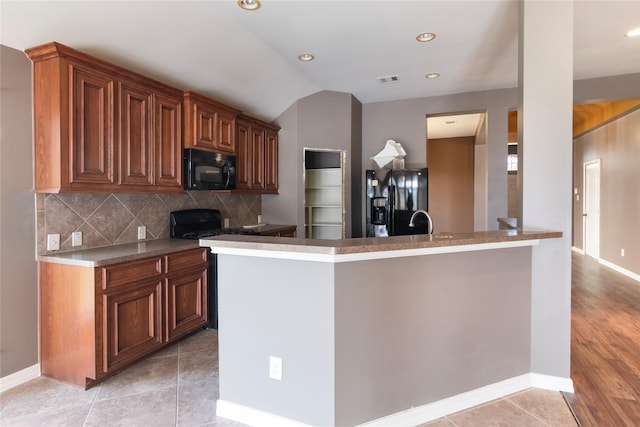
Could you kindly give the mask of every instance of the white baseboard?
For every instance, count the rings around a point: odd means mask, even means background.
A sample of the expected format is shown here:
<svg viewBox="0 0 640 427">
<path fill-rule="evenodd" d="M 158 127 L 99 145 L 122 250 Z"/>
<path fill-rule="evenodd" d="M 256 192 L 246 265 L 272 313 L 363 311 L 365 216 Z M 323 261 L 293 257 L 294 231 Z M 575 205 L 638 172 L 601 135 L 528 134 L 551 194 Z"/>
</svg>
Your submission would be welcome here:
<svg viewBox="0 0 640 427">
<path fill-rule="evenodd" d="M 39 363 L 31 366 L 9 375 L 5 377 L 0 378 L 0 392 L 3 392 L 40 376 L 41 372 Z"/>
<path fill-rule="evenodd" d="M 477 406 L 532 387 L 573 393 L 574 389 L 572 380 L 568 378 L 529 373 L 502 381 L 434 402 L 416 407 L 358 425 L 361 427 L 395 427 L 401 425 L 417 425 L 431 421 L 447 415 Z M 305 427 L 309 425 L 297 421 L 223 400 L 218 400 L 216 415 L 253 426 L 268 426 Z"/>
<path fill-rule="evenodd" d="M 617 265 L 611 262 L 601 258 L 594 258 L 601 264 L 607 267 L 636 281 L 640 282 L 640 275 Z M 582 255 L 586 255 L 584 250 L 576 247 L 572 247 L 572 250 Z"/>
<path fill-rule="evenodd" d="M 281 427 L 311 427 L 311 425 L 303 423 L 284 417 L 242 405 L 219 399 L 217 403 L 216 415 L 225 418 L 233 420 L 250 426 L 259 427 L 263 426 L 268 427 L 276 426 Z"/>
<path fill-rule="evenodd" d="M 417 407 L 365 423 L 359 427 L 394 427 L 400 425 L 416 425 L 435 420 L 444 416 L 480 405 L 532 387 L 560 391 L 573 392 L 573 381 L 569 378 L 563 378 L 531 373 L 529 373 L 492 384 L 438 401 Z"/>
<path fill-rule="evenodd" d="M 640 282 L 640 275 L 633 272 L 617 265 L 601 258 L 598 258 L 598 262 L 603 265 L 613 270 L 626 276 L 639 282 Z"/>
<path fill-rule="evenodd" d="M 574 388 L 572 380 L 568 378 L 559 377 L 533 373 L 532 373 L 530 374 L 531 378 L 531 387 L 535 388 L 574 393 Z"/>
</svg>

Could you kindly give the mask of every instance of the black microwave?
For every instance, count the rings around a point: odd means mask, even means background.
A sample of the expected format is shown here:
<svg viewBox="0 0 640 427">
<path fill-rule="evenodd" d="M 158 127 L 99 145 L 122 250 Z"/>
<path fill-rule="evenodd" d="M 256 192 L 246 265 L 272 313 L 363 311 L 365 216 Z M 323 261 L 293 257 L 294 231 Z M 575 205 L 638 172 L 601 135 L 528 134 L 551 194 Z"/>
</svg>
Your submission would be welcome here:
<svg viewBox="0 0 640 427">
<path fill-rule="evenodd" d="M 191 149 L 184 149 L 184 189 L 189 190 L 224 190 L 235 189 L 236 181 L 236 156 L 210 152 L 202 150 L 189 148 Z"/>
</svg>

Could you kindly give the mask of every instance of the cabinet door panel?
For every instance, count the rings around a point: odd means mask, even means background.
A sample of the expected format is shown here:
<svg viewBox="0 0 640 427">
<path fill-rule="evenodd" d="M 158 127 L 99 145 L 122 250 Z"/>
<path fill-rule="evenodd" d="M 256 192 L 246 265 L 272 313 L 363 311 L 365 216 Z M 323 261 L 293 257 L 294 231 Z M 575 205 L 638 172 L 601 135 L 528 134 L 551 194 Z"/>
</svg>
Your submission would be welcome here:
<svg viewBox="0 0 640 427">
<path fill-rule="evenodd" d="M 252 157 L 251 162 L 252 166 L 251 179 L 251 189 L 264 189 L 264 158 L 265 150 L 264 136 L 265 134 L 263 129 L 253 127 L 251 130 L 251 147 Z"/>
<path fill-rule="evenodd" d="M 267 130 L 265 134 L 266 135 L 265 148 L 265 189 L 271 193 L 277 193 L 278 187 L 278 136 L 276 131 Z"/>
<path fill-rule="evenodd" d="M 120 105 L 119 116 L 120 158 L 119 183 L 127 185 L 153 185 L 152 164 L 152 118 L 153 96 L 151 91 L 125 83 L 120 83 L 119 88 Z"/>
<path fill-rule="evenodd" d="M 194 132 L 196 138 L 193 145 L 198 148 L 213 150 L 215 149 L 215 140 L 216 130 L 215 126 L 216 122 L 216 112 L 206 108 L 199 104 L 193 105 L 195 117 L 194 124 L 195 127 Z"/>
<path fill-rule="evenodd" d="M 217 113 L 217 134 L 216 147 L 217 151 L 233 154 L 236 152 L 235 131 L 235 115 L 221 111 Z"/>
<path fill-rule="evenodd" d="M 139 358 L 163 345 L 161 326 L 161 288 L 162 282 L 158 281 L 117 293 L 108 293 L 103 295 L 103 303 L 106 332 L 102 338 L 106 341 L 103 346 L 105 353 L 103 371 L 117 368 Z"/>
<path fill-rule="evenodd" d="M 165 322 L 166 341 L 172 341 L 204 325 L 207 321 L 207 268 L 182 275 L 169 277 L 166 281 L 166 318 Z"/>
<path fill-rule="evenodd" d="M 156 160 L 155 169 L 155 184 L 161 186 L 182 188 L 182 101 L 179 99 L 156 95 L 155 100 L 155 132 L 154 136 L 155 140 L 155 156 Z"/>
<path fill-rule="evenodd" d="M 113 165 L 115 156 L 114 125 L 114 79 L 105 74 L 73 65 L 69 65 L 72 91 L 71 110 L 71 116 L 72 128 L 70 142 L 71 146 L 70 159 L 71 164 L 69 182 L 74 183 L 116 184 Z"/>
<path fill-rule="evenodd" d="M 249 189 L 251 182 L 251 176 L 252 162 L 250 126 L 247 123 L 238 121 L 236 127 L 237 147 L 236 186 L 237 189 Z"/>
</svg>

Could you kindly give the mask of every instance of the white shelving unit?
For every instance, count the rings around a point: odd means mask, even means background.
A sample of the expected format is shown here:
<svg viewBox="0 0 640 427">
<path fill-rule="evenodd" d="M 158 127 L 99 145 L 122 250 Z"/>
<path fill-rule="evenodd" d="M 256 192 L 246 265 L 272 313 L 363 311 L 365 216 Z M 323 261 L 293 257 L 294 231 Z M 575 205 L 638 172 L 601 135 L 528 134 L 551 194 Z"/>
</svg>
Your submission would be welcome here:
<svg viewBox="0 0 640 427">
<path fill-rule="evenodd" d="M 306 169 L 305 174 L 305 237 L 317 239 L 340 239 L 344 237 L 344 217 L 342 183 L 342 168 L 325 168 L 323 169 Z"/>
</svg>

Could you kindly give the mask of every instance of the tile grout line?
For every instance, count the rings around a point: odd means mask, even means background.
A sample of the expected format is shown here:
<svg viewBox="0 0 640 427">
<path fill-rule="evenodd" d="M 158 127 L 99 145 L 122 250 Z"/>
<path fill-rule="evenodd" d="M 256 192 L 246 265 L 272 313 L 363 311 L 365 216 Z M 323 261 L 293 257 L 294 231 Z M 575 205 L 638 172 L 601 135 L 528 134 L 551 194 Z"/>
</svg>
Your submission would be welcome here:
<svg viewBox="0 0 640 427">
<path fill-rule="evenodd" d="M 176 362 L 177 363 L 176 370 L 176 388 L 175 407 L 175 411 L 174 426 L 178 426 L 179 412 L 179 406 L 180 384 L 180 359 L 181 353 L 182 341 L 177 343 L 178 347 Z"/>
<path fill-rule="evenodd" d="M 532 413 L 526 408 L 512 401 L 507 397 L 505 397 L 504 400 L 515 406 L 542 423 L 546 426 L 550 427 L 554 427 L 553 426 L 549 424 L 544 420 L 539 418 L 539 417 Z M 561 394 L 561 398 L 562 398 L 564 403 L 566 403 L 564 399 Z M 575 419 L 572 413 L 572 417 L 575 421 Z"/>
<path fill-rule="evenodd" d="M 98 389 L 95 394 L 92 400 L 91 404 L 83 422 L 82 426 L 85 427 L 96 402 L 98 399 L 98 397 L 102 388 L 102 384 L 100 384 Z"/>
</svg>

